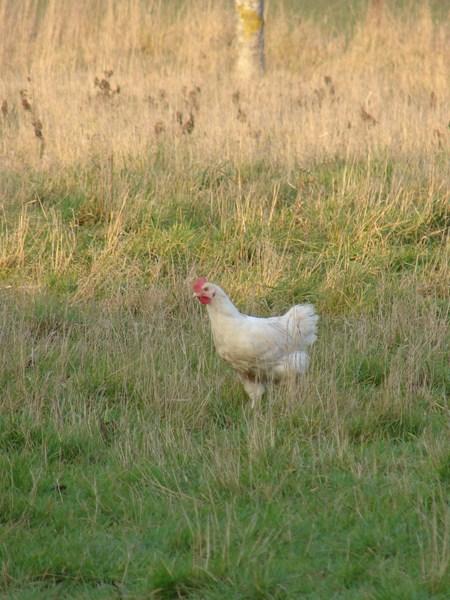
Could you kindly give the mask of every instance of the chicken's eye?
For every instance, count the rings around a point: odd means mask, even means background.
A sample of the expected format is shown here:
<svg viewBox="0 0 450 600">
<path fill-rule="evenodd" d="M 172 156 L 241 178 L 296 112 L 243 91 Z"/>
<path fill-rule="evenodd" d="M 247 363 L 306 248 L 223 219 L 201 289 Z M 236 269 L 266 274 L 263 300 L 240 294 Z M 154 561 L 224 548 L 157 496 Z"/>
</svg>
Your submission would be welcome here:
<svg viewBox="0 0 450 600">
<path fill-rule="evenodd" d="M 209 288 L 210 287 L 206 286 L 202 289 L 206 292 L 210 291 L 209 290 Z"/>
</svg>

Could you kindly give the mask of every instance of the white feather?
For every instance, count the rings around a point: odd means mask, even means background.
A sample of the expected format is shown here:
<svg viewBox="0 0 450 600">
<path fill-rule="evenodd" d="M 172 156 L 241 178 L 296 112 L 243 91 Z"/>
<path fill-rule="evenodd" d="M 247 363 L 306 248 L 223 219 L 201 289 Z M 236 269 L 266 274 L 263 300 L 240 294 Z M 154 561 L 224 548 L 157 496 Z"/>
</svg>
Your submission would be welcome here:
<svg viewBox="0 0 450 600">
<path fill-rule="evenodd" d="M 269 380 L 305 373 L 309 364 L 308 348 L 316 341 L 318 316 L 311 304 L 295 305 L 282 316 L 263 318 L 250 316 L 240 313 L 222 289 L 214 284 L 206 283 L 212 300 L 207 306 L 215 346 L 219 355 L 237 370 L 245 388 L 254 403 L 264 394 L 264 383 Z"/>
</svg>

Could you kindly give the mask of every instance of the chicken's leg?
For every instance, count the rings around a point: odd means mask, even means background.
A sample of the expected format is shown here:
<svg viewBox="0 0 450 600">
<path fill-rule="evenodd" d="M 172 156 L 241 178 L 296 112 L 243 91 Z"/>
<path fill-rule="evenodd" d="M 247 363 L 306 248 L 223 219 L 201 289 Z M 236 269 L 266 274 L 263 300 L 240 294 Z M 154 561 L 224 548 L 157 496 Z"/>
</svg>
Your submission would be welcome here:
<svg viewBox="0 0 450 600">
<path fill-rule="evenodd" d="M 251 380 L 239 372 L 239 377 L 242 383 L 245 390 L 249 396 L 251 401 L 251 407 L 254 408 L 257 402 L 259 402 L 263 395 L 265 391 L 265 385 L 255 380 Z"/>
</svg>

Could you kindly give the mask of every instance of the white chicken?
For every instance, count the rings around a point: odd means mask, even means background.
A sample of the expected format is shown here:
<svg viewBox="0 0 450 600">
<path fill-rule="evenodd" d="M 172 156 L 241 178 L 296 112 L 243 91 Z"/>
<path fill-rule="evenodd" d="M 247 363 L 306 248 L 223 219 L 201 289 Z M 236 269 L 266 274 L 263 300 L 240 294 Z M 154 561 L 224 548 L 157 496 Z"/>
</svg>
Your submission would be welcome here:
<svg viewBox="0 0 450 600">
<path fill-rule="evenodd" d="M 193 285 L 194 294 L 202 304 L 206 305 L 210 321 L 215 346 L 219 356 L 231 364 L 237 372 L 247 393 L 251 400 L 252 407 L 261 399 L 268 381 L 274 381 L 304 373 L 309 365 L 308 348 L 316 341 L 318 316 L 311 304 L 301 304 L 293 306 L 288 312 L 281 316 L 265 318 L 254 317 L 240 313 L 223 290 L 218 285 L 209 282 L 203 277 L 197 279 Z"/>
</svg>

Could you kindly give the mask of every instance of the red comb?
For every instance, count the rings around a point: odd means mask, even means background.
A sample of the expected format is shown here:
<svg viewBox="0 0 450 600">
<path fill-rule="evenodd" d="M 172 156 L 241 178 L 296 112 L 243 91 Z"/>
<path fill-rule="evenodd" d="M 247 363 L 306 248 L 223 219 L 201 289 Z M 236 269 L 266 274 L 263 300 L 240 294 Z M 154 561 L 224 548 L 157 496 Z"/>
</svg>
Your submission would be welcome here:
<svg viewBox="0 0 450 600">
<path fill-rule="evenodd" d="M 192 287 L 193 287 L 194 292 L 199 293 L 200 293 L 201 290 L 203 286 L 207 281 L 207 278 L 203 277 L 200 277 L 194 282 Z"/>
</svg>

